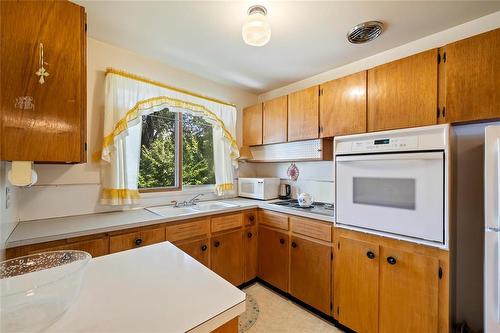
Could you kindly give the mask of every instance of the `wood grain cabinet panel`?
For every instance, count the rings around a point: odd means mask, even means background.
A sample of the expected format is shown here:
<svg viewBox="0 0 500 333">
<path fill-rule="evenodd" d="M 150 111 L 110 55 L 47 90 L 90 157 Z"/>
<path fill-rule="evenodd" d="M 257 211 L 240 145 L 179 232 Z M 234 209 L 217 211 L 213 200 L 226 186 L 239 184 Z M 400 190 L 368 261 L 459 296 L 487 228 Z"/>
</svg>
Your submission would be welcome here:
<svg viewBox="0 0 500 333">
<path fill-rule="evenodd" d="M 332 247 L 331 244 L 311 240 L 301 237 L 292 235 L 291 239 L 290 262 L 290 284 L 289 291 L 291 295 L 310 305 L 328 315 L 330 314 L 331 276 L 331 272 L 330 268 L 331 264 Z"/>
<path fill-rule="evenodd" d="M 161 226 L 160 228 L 139 230 L 139 231 L 116 235 L 110 236 L 110 253 L 118 252 L 143 246 L 154 244 L 160 242 L 165 241 L 166 237 L 165 228 Z"/>
<path fill-rule="evenodd" d="M 488 32 L 449 44 L 445 46 L 443 56 L 446 54 L 446 61 L 441 63 L 445 68 L 445 89 L 446 93 L 445 104 L 445 116 L 440 118 L 440 121 L 453 123 L 500 118 L 500 42 L 500 29 Z"/>
<path fill-rule="evenodd" d="M 319 137 L 319 86 L 315 86 L 296 92 L 292 93 L 288 95 L 288 141 L 294 141 L 310 139 L 315 139 Z"/>
<path fill-rule="evenodd" d="M 84 8 L 68 1 L 1 1 L 0 16 L 1 32 L 0 65 L 1 105 L 0 132 L 1 160 L 21 160 L 76 163 L 86 161 L 86 50 L 85 13 Z M 43 44 L 44 66 L 49 75 L 43 84 L 39 84 L 39 78 L 35 73 L 40 69 L 40 57 L 42 50 L 40 44 Z"/>
<path fill-rule="evenodd" d="M 174 243 L 177 247 L 207 267 L 210 267 L 210 240 L 207 238 L 198 240 L 182 241 Z"/>
<path fill-rule="evenodd" d="M 89 253 L 92 257 L 96 257 L 108 254 L 109 252 L 109 237 L 101 237 L 101 238 L 89 240 L 82 241 L 66 244 L 55 246 L 51 246 L 29 251 L 22 255 L 27 255 L 32 254 L 49 251 L 75 250 L 84 251 Z"/>
<path fill-rule="evenodd" d="M 392 332 L 438 332 L 438 316 L 439 262 L 438 258 L 422 255 L 393 248 L 381 247 L 379 305 L 380 312 L 379 323 L 379 332 L 387 333 Z"/>
<path fill-rule="evenodd" d="M 367 88 L 368 97 L 367 114 L 367 125 L 368 131 L 376 131 L 401 128 L 414 127 L 437 124 L 438 65 L 437 61 L 438 49 L 433 49 L 369 69 Z"/>
<path fill-rule="evenodd" d="M 263 103 L 263 144 L 281 143 L 287 141 L 287 136 L 288 100 L 288 96 L 282 96 Z"/>
<path fill-rule="evenodd" d="M 244 255 L 243 234 L 243 230 L 239 230 L 211 237 L 211 269 L 219 275 L 234 285 L 237 286 L 243 283 L 244 275 Z"/>
<path fill-rule="evenodd" d="M 367 333 L 378 332 L 378 326 L 379 304 L 378 300 L 379 294 L 379 245 L 374 243 L 367 242 L 341 237 L 340 237 L 334 245 L 335 257 L 334 282 L 334 317 L 342 324 L 360 333 Z"/>
<path fill-rule="evenodd" d="M 290 237 L 286 232 L 282 232 L 263 227 L 259 227 L 258 248 L 258 276 L 265 281 L 278 288 L 286 292 L 288 291 L 289 258 Z"/>
<path fill-rule="evenodd" d="M 247 146 L 258 145 L 262 145 L 262 124 L 263 120 L 262 103 L 260 103 L 253 106 L 248 107 L 243 109 L 243 145 Z"/>
<path fill-rule="evenodd" d="M 330 137 L 342 135 L 366 132 L 366 95 L 367 73 L 368 72 L 364 71 L 324 83 L 320 85 L 320 137 Z"/>
<path fill-rule="evenodd" d="M 243 223 L 243 214 L 239 213 L 235 214 L 232 214 L 215 217 L 211 219 L 211 231 L 214 232 L 218 232 L 231 229 L 240 228 L 242 227 Z"/>
<path fill-rule="evenodd" d="M 243 236 L 245 240 L 245 269 L 244 280 L 245 282 L 249 281 L 253 279 L 257 276 L 258 262 L 258 231 L 256 226 L 246 228 Z"/>
<path fill-rule="evenodd" d="M 259 224 L 266 225 L 275 228 L 286 230 L 290 229 L 289 228 L 288 216 L 285 214 L 264 210 L 260 210 L 259 213 Z"/>
<path fill-rule="evenodd" d="M 332 242 L 332 225 L 331 223 L 319 221 L 311 219 L 293 216 L 289 217 L 292 232 L 298 234 L 304 235 L 328 242 Z"/>
<path fill-rule="evenodd" d="M 185 222 L 174 225 L 170 225 L 166 227 L 166 237 L 168 241 L 174 242 L 191 238 L 206 236 L 208 237 L 210 230 L 210 218 L 204 219 Z"/>
</svg>

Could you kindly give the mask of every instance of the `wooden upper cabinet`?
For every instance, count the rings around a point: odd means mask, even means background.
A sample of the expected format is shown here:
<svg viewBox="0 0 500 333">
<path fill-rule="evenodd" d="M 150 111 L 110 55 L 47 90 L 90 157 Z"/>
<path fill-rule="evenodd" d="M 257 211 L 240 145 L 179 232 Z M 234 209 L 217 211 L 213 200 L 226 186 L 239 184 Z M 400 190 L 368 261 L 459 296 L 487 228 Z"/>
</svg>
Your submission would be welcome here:
<svg viewBox="0 0 500 333">
<path fill-rule="evenodd" d="M 331 264 L 331 253 L 332 249 L 331 244 L 323 242 L 311 240 L 303 237 L 292 235 L 291 239 L 290 262 L 290 294 L 308 304 L 328 315 L 330 314 L 331 278 L 331 270 L 329 268 Z"/>
<path fill-rule="evenodd" d="M 287 120 L 288 96 L 282 96 L 263 103 L 263 144 L 280 143 L 287 141 Z"/>
<path fill-rule="evenodd" d="M 243 109 L 243 145 L 247 146 L 258 145 L 262 145 L 262 102 L 253 106 L 248 107 Z"/>
<path fill-rule="evenodd" d="M 445 74 L 445 106 L 444 119 L 441 112 L 440 122 L 448 122 L 452 123 L 500 118 L 500 28 L 492 31 L 468 38 L 445 46 L 441 64 L 444 68 Z M 444 62 L 444 53 L 446 57 Z"/>
<path fill-rule="evenodd" d="M 368 70 L 368 76 L 367 91 L 368 95 L 367 116 L 367 131 L 374 131 L 430 125 L 437 123 L 438 72 L 438 49 L 434 49 L 378 66 Z"/>
<path fill-rule="evenodd" d="M 378 332 L 379 300 L 379 245 L 373 243 L 342 237 L 341 236 L 334 245 L 335 253 L 334 286 L 334 317 L 342 324 L 359 333 L 365 333 Z"/>
<path fill-rule="evenodd" d="M 294 141 L 311 139 L 315 139 L 319 137 L 319 86 L 314 86 L 288 95 L 288 141 Z"/>
<path fill-rule="evenodd" d="M 86 50 L 85 13 L 84 8 L 67 1 L 1 1 L 1 45 L 0 49 L 1 67 L 1 93 L 1 160 L 23 160 L 53 162 L 84 162 L 86 158 L 85 144 L 86 138 Z M 44 68 L 49 74 L 42 85 L 36 73 L 40 68 L 42 45 Z"/>
<path fill-rule="evenodd" d="M 321 84 L 320 89 L 320 106 L 319 110 L 320 118 L 320 137 L 330 137 L 349 134 L 366 132 L 366 88 L 367 72 L 364 71 Z"/>
<path fill-rule="evenodd" d="M 379 305 L 380 309 L 379 326 L 379 331 L 388 333 L 395 332 L 438 332 L 438 314 L 439 262 L 437 258 L 391 248 L 382 247 L 380 261 L 380 282 Z"/>
</svg>

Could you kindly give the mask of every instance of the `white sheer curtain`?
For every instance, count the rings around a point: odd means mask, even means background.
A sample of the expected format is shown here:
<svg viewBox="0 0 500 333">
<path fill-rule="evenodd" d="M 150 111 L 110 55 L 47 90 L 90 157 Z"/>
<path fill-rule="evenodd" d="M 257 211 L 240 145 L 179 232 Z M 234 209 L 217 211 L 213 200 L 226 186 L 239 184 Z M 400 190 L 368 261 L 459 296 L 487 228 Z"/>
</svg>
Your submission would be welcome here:
<svg viewBox="0 0 500 333">
<path fill-rule="evenodd" d="M 104 135 L 102 151 L 100 157 L 102 161 L 101 181 L 103 186 L 101 201 L 105 204 L 119 205 L 136 203 L 139 198 L 138 181 L 141 135 L 141 117 L 167 108 L 172 112 L 182 112 L 201 117 L 211 124 L 213 129 L 214 170 L 216 179 L 215 190 L 220 195 L 233 191 L 233 172 L 237 165 L 237 160 L 239 153 L 235 139 L 236 117 L 236 110 L 234 106 L 223 104 L 170 89 L 157 83 L 146 80 L 124 72 L 113 70 L 108 70 L 106 75 L 104 129 Z"/>
</svg>

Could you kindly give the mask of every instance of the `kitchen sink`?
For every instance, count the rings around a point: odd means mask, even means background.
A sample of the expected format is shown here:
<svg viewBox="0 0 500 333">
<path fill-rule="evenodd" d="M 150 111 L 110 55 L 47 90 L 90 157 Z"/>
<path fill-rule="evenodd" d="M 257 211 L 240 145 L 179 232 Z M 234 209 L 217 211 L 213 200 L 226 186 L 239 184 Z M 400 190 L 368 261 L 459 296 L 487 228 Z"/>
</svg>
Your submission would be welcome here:
<svg viewBox="0 0 500 333">
<path fill-rule="evenodd" d="M 238 207 L 239 205 L 222 202 L 214 201 L 209 201 L 205 202 L 199 202 L 191 208 L 198 211 L 207 211 L 218 210 L 227 208 Z"/>
<path fill-rule="evenodd" d="M 171 217 L 187 215 L 197 213 L 198 211 L 191 208 L 184 207 L 180 208 L 175 208 L 172 206 L 157 206 L 159 207 L 155 207 L 145 208 L 149 211 L 161 216 L 166 217 Z"/>
</svg>

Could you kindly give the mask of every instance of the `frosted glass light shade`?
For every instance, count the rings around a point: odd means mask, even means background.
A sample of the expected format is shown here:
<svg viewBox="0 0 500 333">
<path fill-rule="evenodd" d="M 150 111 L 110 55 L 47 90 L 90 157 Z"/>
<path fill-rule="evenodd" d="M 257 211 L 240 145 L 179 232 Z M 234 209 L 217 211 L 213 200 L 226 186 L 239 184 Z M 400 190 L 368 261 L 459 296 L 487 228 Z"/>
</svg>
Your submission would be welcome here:
<svg viewBox="0 0 500 333">
<path fill-rule="evenodd" d="M 242 28 L 242 37 L 246 44 L 253 46 L 262 46 L 268 43 L 271 37 L 271 28 L 270 24 L 267 20 L 266 16 L 259 12 L 257 12 L 249 15 L 245 23 Z"/>
</svg>

